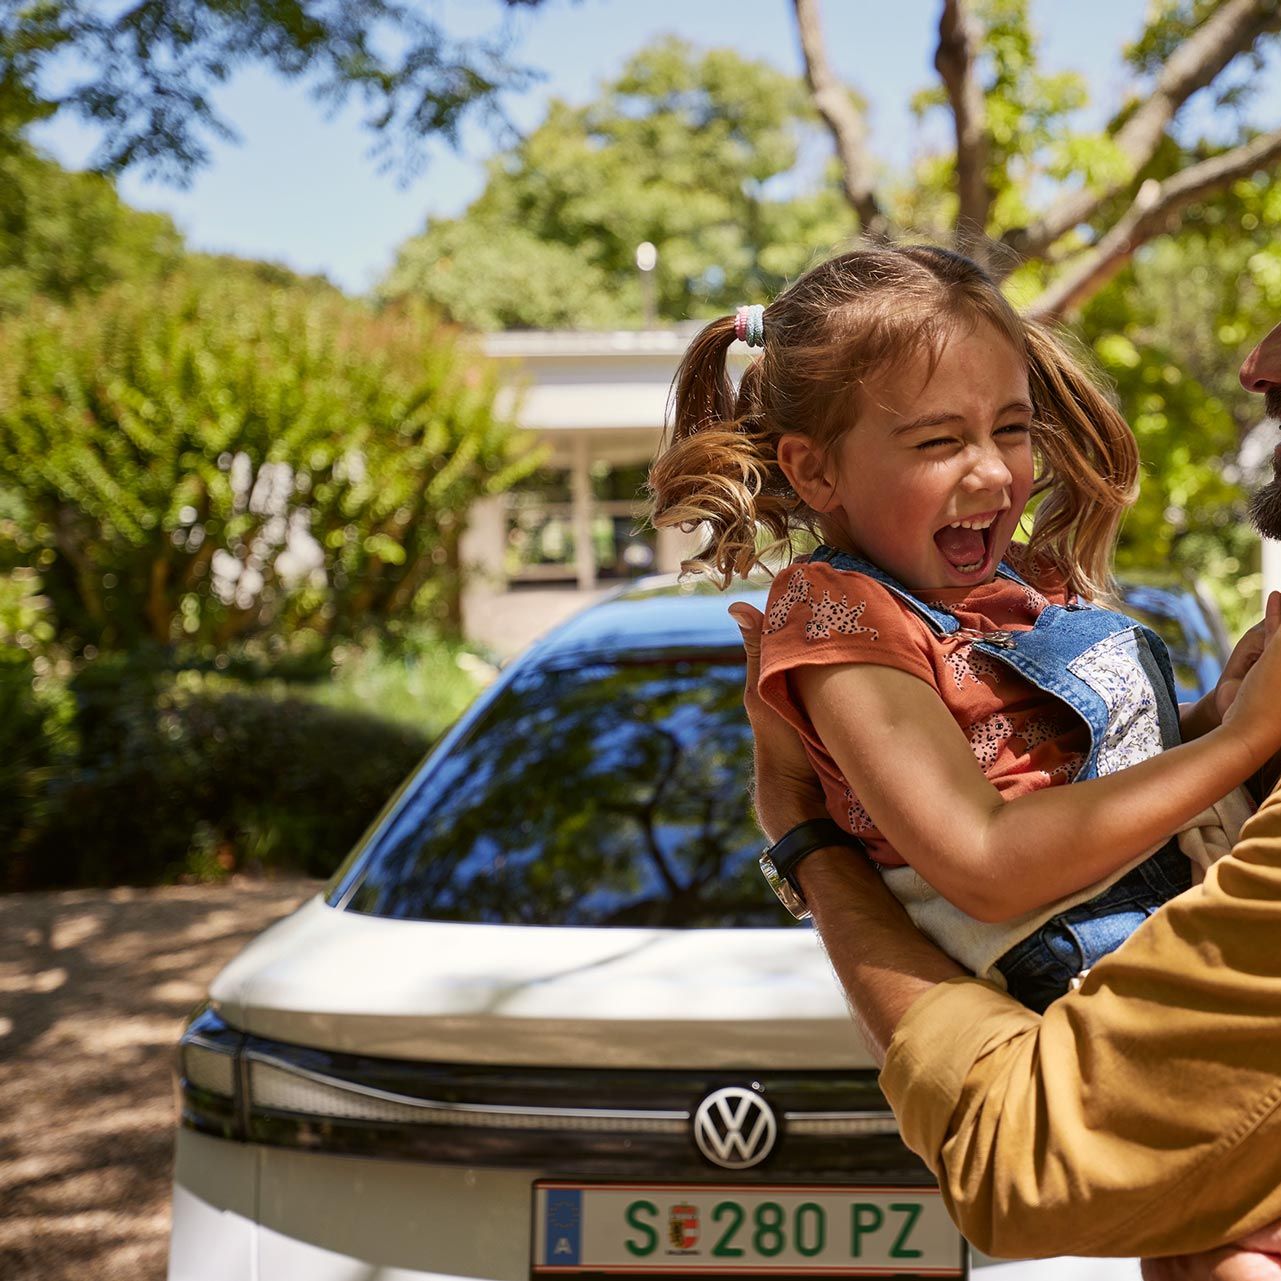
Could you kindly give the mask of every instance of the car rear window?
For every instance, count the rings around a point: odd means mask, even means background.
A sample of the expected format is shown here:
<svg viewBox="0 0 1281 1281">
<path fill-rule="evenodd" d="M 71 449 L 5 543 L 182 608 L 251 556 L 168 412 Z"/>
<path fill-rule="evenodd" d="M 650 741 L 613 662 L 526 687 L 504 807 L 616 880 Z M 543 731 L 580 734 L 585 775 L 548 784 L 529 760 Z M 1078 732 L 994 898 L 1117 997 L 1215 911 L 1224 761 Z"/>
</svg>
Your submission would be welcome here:
<svg viewBox="0 0 1281 1281">
<path fill-rule="evenodd" d="M 743 665 L 728 658 L 682 657 L 526 671 L 515 676 L 448 752 L 434 756 L 411 784 L 398 810 L 361 856 L 348 909 L 386 917 L 539 925 L 646 927 L 780 926 L 789 921 L 761 877 L 756 862 L 763 842 L 748 802 L 752 742 L 742 705 Z"/>
</svg>

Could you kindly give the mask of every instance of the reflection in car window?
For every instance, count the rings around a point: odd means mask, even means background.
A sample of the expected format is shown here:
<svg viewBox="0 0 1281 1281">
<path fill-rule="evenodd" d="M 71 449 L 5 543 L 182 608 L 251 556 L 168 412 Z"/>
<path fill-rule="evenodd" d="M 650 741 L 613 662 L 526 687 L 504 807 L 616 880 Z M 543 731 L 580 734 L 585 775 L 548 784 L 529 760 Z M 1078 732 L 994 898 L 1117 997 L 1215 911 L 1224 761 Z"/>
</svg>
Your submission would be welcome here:
<svg viewBox="0 0 1281 1281">
<path fill-rule="evenodd" d="M 531 670 L 516 677 L 447 756 L 429 762 L 390 824 L 365 852 L 350 910 L 390 917 L 520 924 L 665 927 L 783 925 L 787 919 L 761 877 L 756 862 L 762 842 L 748 803 L 752 741 L 742 706 L 743 665 L 731 661 L 690 659 L 687 653 L 678 659 L 592 664 L 568 670 Z"/>
<path fill-rule="evenodd" d="M 1180 701 L 1193 701 L 1215 685 L 1223 662 L 1216 651 L 1215 640 L 1195 598 L 1187 593 L 1138 584 L 1123 586 L 1124 612 L 1149 627 L 1161 637 L 1169 650 Z"/>
</svg>

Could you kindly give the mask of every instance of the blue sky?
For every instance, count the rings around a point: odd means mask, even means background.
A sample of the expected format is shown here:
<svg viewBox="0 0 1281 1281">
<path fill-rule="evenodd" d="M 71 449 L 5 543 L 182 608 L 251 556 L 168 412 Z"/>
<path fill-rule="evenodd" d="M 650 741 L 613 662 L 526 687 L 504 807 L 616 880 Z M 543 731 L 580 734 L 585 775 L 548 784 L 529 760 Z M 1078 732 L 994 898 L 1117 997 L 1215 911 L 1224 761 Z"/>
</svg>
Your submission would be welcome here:
<svg viewBox="0 0 1281 1281">
<path fill-rule="evenodd" d="M 427 169 L 407 184 L 379 170 L 355 106 L 328 118 L 302 84 L 286 84 L 256 70 L 245 70 L 224 87 L 214 103 L 241 137 L 240 145 L 211 142 L 212 161 L 184 191 L 127 173 L 120 183 L 123 196 L 136 206 L 170 212 L 193 247 L 279 261 L 301 271 L 324 273 L 351 291 L 368 289 L 390 265 L 397 244 L 421 229 L 427 217 L 457 214 L 480 191 L 493 142 L 477 129 L 468 132 L 461 155 L 434 146 Z M 659 35 L 675 33 L 701 46 L 727 46 L 799 74 L 801 67 L 788 0 L 644 0 L 547 0 L 543 7 L 516 20 L 515 58 L 546 73 L 544 81 L 506 103 L 511 116 L 522 129 L 538 124 L 552 96 L 582 103 L 635 51 Z M 906 105 L 912 92 L 936 80 L 932 64 L 939 0 L 826 0 L 824 18 L 830 52 L 839 73 L 871 103 L 871 144 L 879 157 L 890 163 L 921 145 Z M 1119 100 L 1131 80 L 1120 59 L 1121 46 L 1140 31 L 1147 0 L 1031 0 L 1046 68 L 1084 71 L 1101 112 Z M 91 155 L 97 135 L 73 120 L 57 119 L 40 127 L 34 140 L 68 166 L 82 166 Z M 497 0 L 440 0 L 432 6 L 455 34 L 492 30 L 500 20 Z M 1281 75 L 1275 75 L 1254 113 L 1260 120 L 1281 120 Z"/>
</svg>

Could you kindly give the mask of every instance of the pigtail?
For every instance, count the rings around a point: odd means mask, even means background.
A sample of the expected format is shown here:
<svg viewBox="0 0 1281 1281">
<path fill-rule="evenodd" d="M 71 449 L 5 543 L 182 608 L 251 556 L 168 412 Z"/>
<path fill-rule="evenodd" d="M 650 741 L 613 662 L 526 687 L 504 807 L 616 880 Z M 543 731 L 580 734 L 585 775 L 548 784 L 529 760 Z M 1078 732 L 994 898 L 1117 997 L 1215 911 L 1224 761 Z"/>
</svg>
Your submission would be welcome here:
<svg viewBox="0 0 1281 1281">
<path fill-rule="evenodd" d="M 777 467 L 775 435 L 766 428 L 760 411 L 763 358 L 753 362 L 744 373 L 736 393 L 727 368 L 727 353 L 736 336 L 734 316 L 711 321 L 693 340 L 677 372 L 674 384 L 671 416 L 660 452 L 649 471 L 650 519 L 655 527 L 706 528 L 707 540 L 692 559 L 682 563 L 682 570 L 708 572 L 725 588 L 733 577 L 746 575 L 759 561 L 758 526 L 770 530 L 776 542 L 787 537 L 787 512 L 796 502 Z"/>
<path fill-rule="evenodd" d="M 1023 320 L 1032 399 L 1036 409 L 1036 441 L 1042 457 L 1046 480 L 1045 495 L 1037 509 L 1028 548 L 1033 561 L 1052 566 L 1069 589 L 1089 598 L 1114 598 L 1112 559 L 1121 520 L 1138 495 L 1139 455 L 1134 435 L 1122 415 L 1059 336 L 1035 321 Z"/>
</svg>

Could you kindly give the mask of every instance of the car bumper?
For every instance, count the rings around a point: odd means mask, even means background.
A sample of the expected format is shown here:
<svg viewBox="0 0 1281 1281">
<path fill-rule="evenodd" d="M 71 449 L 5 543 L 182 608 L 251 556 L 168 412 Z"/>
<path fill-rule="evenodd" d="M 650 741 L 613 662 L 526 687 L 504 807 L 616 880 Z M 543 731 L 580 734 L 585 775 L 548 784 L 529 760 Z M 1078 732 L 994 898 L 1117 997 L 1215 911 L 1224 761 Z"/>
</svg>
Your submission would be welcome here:
<svg viewBox="0 0 1281 1281">
<path fill-rule="evenodd" d="M 529 1281 L 533 1171 L 480 1169 L 332 1155 L 231 1142 L 180 1128 L 177 1136 L 169 1281 L 362 1281 L 375 1273 L 381 1281 Z M 974 1269 L 986 1281 L 1139 1281 L 1138 1264 L 1131 1260 L 1065 1258 L 1014 1263 L 975 1258 Z"/>
<path fill-rule="evenodd" d="M 512 1281 L 529 1278 L 532 1171 L 492 1170 L 337 1156 L 229 1142 L 181 1129 L 177 1139 L 169 1280 L 183 1281 L 355 1281 L 376 1271 L 380 1281 L 425 1281 L 429 1278 L 458 1277 Z"/>
</svg>

